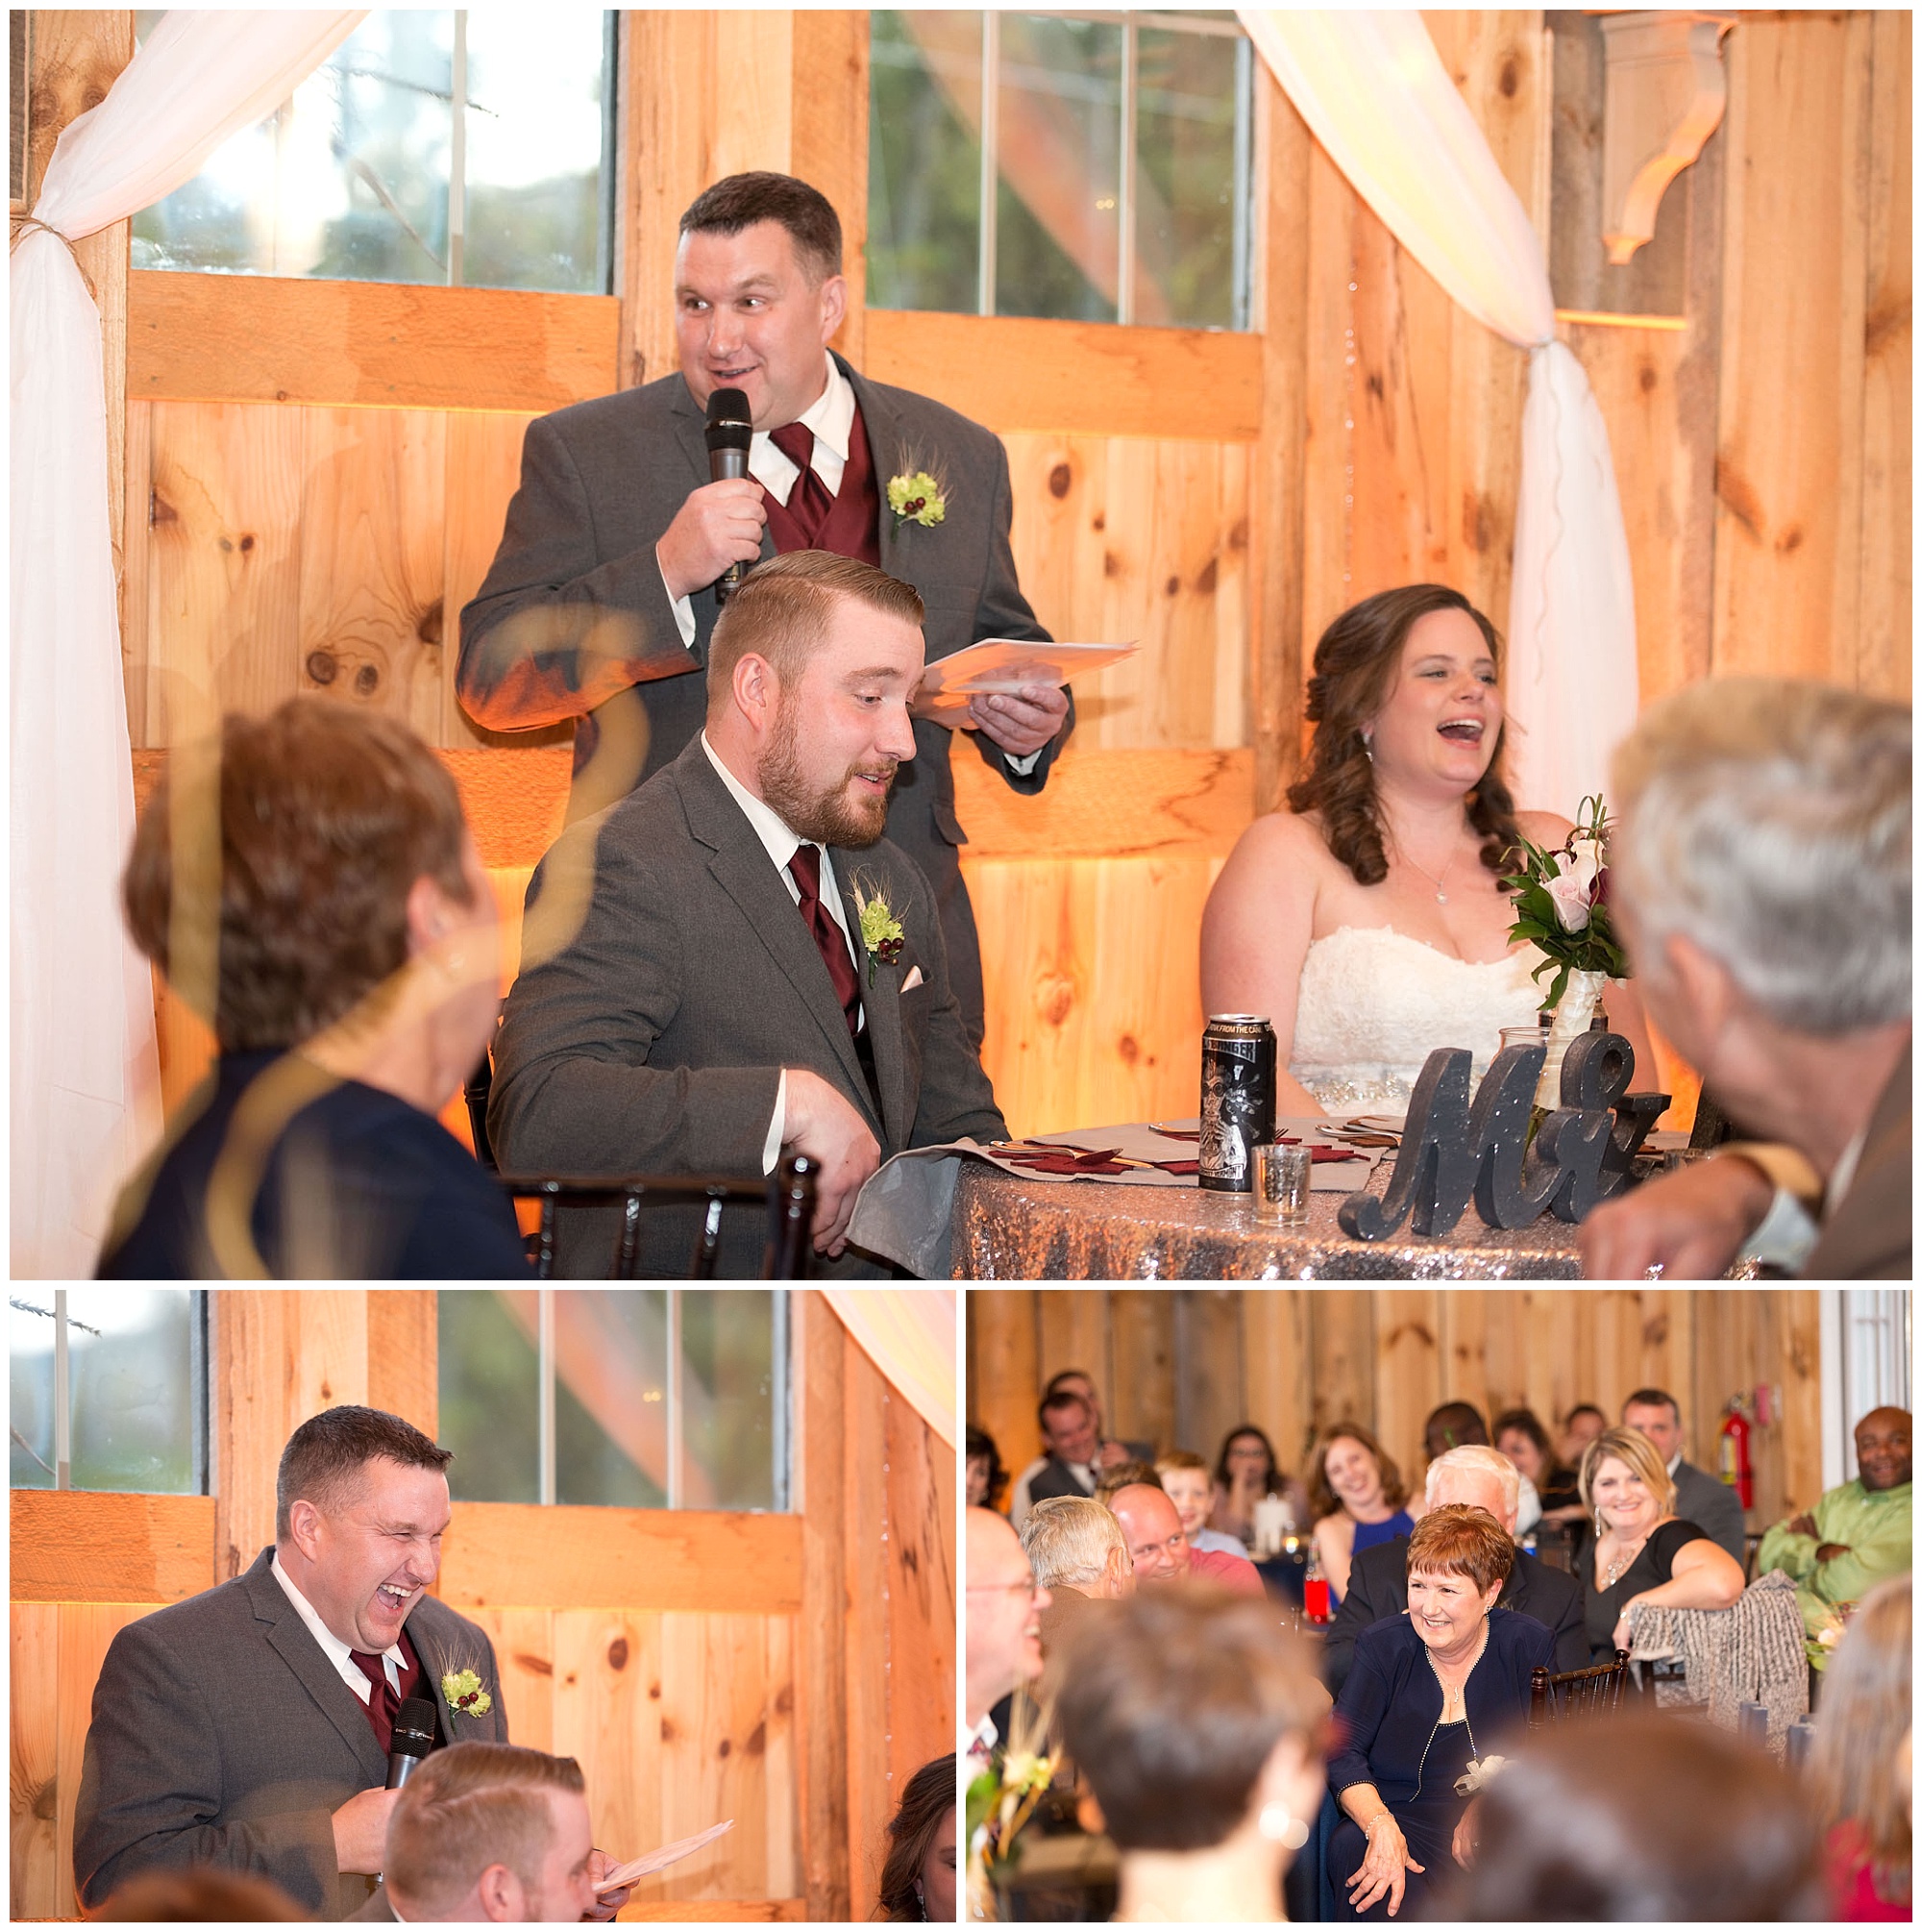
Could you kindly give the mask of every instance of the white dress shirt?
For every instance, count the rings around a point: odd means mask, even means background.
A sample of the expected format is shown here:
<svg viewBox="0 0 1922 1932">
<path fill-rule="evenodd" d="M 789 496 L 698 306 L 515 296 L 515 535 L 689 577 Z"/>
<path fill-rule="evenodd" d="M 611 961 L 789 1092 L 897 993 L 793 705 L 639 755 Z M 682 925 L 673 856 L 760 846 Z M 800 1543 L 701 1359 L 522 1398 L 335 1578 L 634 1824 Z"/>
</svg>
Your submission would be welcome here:
<svg viewBox="0 0 1922 1932">
<path fill-rule="evenodd" d="M 854 393 L 832 357 L 828 355 L 826 383 L 821 397 L 796 420 L 812 431 L 815 438 L 810 466 L 832 497 L 838 493 L 849 454 L 855 405 Z M 757 430 L 752 435 L 749 456 L 748 474 L 785 508 L 801 471 L 774 442 L 770 433 Z M 692 649 L 697 628 L 689 597 L 674 601 L 674 614 L 684 647 Z"/>
<path fill-rule="evenodd" d="M 276 1552 L 270 1571 L 345 1683 L 364 1705 L 371 1703 L 372 1684 L 351 1656 L 352 1647 L 333 1635 L 314 1608 L 293 1583 Z M 389 1685 L 398 1695 L 406 1659 L 397 1643 L 382 1653 Z"/>
<path fill-rule="evenodd" d="M 762 843 L 793 903 L 799 907 L 800 889 L 787 867 L 803 842 L 768 805 L 740 782 L 715 752 L 703 729 L 700 742 L 709 761 Z M 859 979 L 860 954 L 848 929 L 845 908 L 827 848 L 815 845 L 821 856 L 820 899 L 847 944 Z M 773 1173 L 785 1133 L 786 1071 L 783 1067 L 763 1156 L 763 1173 Z M 859 1014 L 859 1025 L 865 1026 L 864 1006 Z"/>
</svg>

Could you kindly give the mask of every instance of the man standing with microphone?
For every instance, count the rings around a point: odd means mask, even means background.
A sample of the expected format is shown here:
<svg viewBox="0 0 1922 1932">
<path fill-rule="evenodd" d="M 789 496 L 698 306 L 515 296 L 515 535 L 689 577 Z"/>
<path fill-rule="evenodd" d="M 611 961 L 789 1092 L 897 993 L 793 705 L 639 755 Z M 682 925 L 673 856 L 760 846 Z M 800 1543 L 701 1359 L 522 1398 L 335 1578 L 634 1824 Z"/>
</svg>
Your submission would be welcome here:
<svg viewBox="0 0 1922 1932">
<path fill-rule="evenodd" d="M 506 1743 L 506 1722 L 491 1644 L 481 1629 L 425 1593 L 435 1579 L 451 1507 L 444 1469 L 453 1456 L 400 1418 L 368 1407 L 339 1406 L 308 1420 L 290 1437 L 278 1466 L 276 1540 L 240 1577 L 131 1623 L 113 1639 L 95 1688 L 74 1828 L 75 1888 L 89 1912 L 130 1878 L 150 1870 L 213 1866 L 267 1878 L 319 1919 L 347 1919 L 369 1900 L 382 1867 L 388 1819 L 408 1769 L 431 1747 L 470 1740 Z M 609 1894 L 596 1916 L 611 1917 L 628 1894 Z M 595 1878 L 612 1865 L 596 1851 Z"/>
<path fill-rule="evenodd" d="M 993 433 L 930 399 L 866 380 L 827 348 L 847 310 L 840 219 L 820 191 L 785 174 L 732 175 L 703 191 L 681 216 L 674 295 L 680 370 L 651 384 L 574 406 L 530 424 L 500 549 L 483 584 L 462 613 L 456 691 L 475 723 L 502 731 L 578 720 L 571 820 L 602 808 L 675 759 L 701 731 L 705 712 L 704 666 L 724 573 L 778 553 L 815 548 L 871 562 L 922 593 L 928 663 L 988 637 L 1047 641 L 1018 583 L 1010 547 L 1011 490 L 1005 451 Z M 975 1045 L 984 1029 L 979 947 L 957 854 L 966 837 L 956 817 L 948 729 L 917 719 L 917 756 L 900 766 L 885 833 L 916 860 L 934 887 L 954 991 Z M 973 700 L 966 726 L 983 757 L 1015 791 L 1038 792 L 1072 720 L 1068 691 L 1038 685 Z M 732 391 L 745 402 L 751 435 L 743 475 L 727 421 Z"/>
</svg>

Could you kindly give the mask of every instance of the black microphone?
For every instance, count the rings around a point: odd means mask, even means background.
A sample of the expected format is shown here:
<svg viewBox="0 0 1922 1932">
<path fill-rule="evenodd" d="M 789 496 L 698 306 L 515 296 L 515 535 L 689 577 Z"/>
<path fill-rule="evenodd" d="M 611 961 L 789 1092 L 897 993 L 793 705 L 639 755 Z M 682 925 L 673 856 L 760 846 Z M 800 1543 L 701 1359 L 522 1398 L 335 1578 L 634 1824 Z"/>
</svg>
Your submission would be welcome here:
<svg viewBox="0 0 1922 1932">
<path fill-rule="evenodd" d="M 386 1789 L 399 1790 L 434 1746 L 436 1732 L 436 1709 L 430 1699 L 415 1697 L 402 1701 L 392 1727 Z"/>
<path fill-rule="evenodd" d="M 705 437 L 710 462 L 710 480 L 716 482 L 746 477 L 752 432 L 750 406 L 744 392 L 734 387 L 713 390 L 707 405 Z M 738 561 L 731 563 L 714 586 L 717 603 L 723 603 L 742 580 L 744 565 Z"/>
</svg>

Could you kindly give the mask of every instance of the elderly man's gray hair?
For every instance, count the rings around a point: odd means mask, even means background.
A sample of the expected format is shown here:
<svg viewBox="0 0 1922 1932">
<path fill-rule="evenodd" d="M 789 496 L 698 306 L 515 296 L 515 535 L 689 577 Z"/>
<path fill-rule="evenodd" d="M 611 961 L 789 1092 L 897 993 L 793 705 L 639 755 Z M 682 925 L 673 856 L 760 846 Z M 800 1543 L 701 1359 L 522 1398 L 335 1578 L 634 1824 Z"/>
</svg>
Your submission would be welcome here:
<svg viewBox="0 0 1922 1932">
<path fill-rule="evenodd" d="M 1514 1463 L 1494 1449 L 1479 1445 L 1467 1445 L 1449 1449 L 1430 1463 L 1426 1472 L 1424 1497 L 1429 1507 L 1434 1507 L 1439 1477 L 1447 1471 L 1474 1472 L 1493 1476 L 1500 1485 L 1505 1511 L 1512 1512 L 1518 1508 L 1520 1476 Z"/>
<path fill-rule="evenodd" d="M 1099 1581 L 1108 1568 L 1109 1551 L 1119 1548 L 1126 1559 L 1127 1543 L 1118 1521 L 1106 1507 L 1090 1498 L 1050 1498 L 1032 1505 L 1021 1533 L 1021 1540 L 1039 1582 L 1046 1587 L 1080 1587 Z"/>
<path fill-rule="evenodd" d="M 1671 934 L 1686 934 L 1716 958 L 1777 1025 L 1827 1036 L 1902 1020 L 1911 1014 L 1911 714 L 1907 707 L 1813 681 L 1736 677 L 1692 684 L 1652 705 L 1614 757 L 1613 804 L 1624 819 L 1614 879 L 1650 954 Z"/>
</svg>

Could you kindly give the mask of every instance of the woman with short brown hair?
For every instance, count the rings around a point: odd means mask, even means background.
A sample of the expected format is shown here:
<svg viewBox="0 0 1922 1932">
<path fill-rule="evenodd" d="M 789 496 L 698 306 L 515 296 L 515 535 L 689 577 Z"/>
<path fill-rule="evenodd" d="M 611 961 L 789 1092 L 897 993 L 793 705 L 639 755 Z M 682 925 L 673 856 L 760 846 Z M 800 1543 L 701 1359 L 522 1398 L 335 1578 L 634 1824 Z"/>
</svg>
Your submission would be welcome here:
<svg viewBox="0 0 1922 1932">
<path fill-rule="evenodd" d="M 1273 1920 L 1281 1918 L 1281 1881 L 1291 1855 L 1308 1841 L 1322 1799 L 1327 1698 L 1302 1650 L 1267 1603 L 1198 1585 L 1137 1592 L 1098 1624 L 1086 1620 L 1069 1640 L 1056 1712 L 1065 1746 L 1097 1802 L 1121 1860 L 1119 1920 Z"/>
<path fill-rule="evenodd" d="M 1427 1511 L 1411 1535 L 1407 1557 L 1407 1615 L 1372 1624 L 1356 1642 L 1353 1664 L 1336 1704 L 1343 1741 L 1329 1762 L 1329 1783 L 1345 1817 L 1331 1836 L 1328 1854 L 1331 1883 L 1347 1889 L 1344 1916 L 1370 1919 L 1400 1916 L 1404 1903 L 1417 1907 L 1446 1871 L 1449 1855 L 1466 1865 L 1468 1847 L 1463 1821 L 1470 1795 L 1489 1774 L 1485 1763 L 1526 1714 L 1531 1672 L 1537 1666 L 1554 1670 L 1554 1634 L 1533 1619 L 1496 1606 L 1514 1564 L 1515 1545 L 1491 1514 L 1462 1503 Z"/>
<path fill-rule="evenodd" d="M 405 724 L 331 701 L 304 698 L 259 718 L 229 714 L 216 743 L 179 747 L 137 826 L 122 886 L 129 929 L 182 1000 L 211 1025 L 220 1052 L 208 1082 L 176 1110 L 166 1142 L 123 1191 L 99 1268 L 103 1277 L 497 1278 L 529 1272 L 510 1202 L 434 1116 L 476 1065 L 493 1031 L 500 989 L 499 917 L 448 771 Z"/>
</svg>

